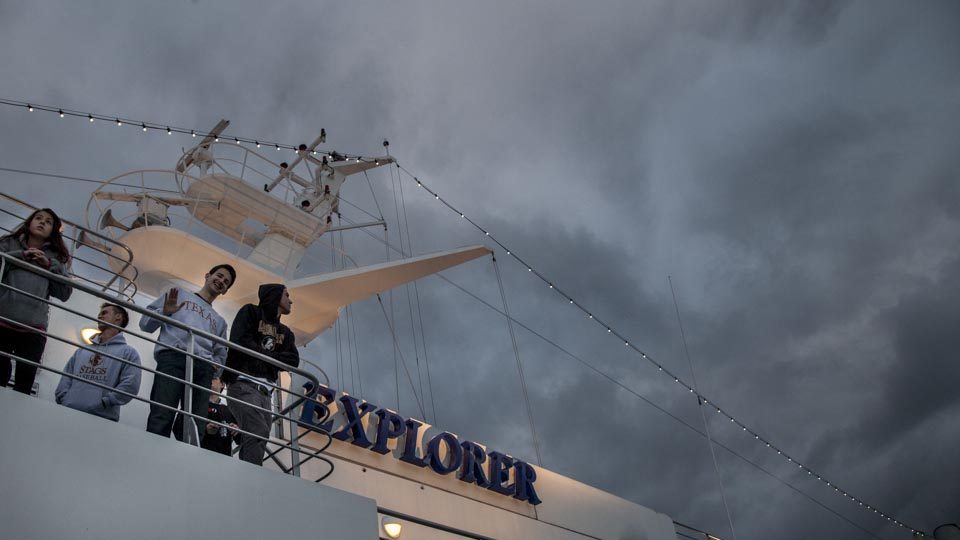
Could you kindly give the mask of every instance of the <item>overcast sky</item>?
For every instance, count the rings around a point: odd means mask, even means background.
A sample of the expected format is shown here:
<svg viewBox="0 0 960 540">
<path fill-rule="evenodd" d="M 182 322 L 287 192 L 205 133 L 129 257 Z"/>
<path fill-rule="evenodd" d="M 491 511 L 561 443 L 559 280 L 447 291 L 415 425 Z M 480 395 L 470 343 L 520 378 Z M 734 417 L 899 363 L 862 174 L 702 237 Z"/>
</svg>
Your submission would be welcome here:
<svg viewBox="0 0 960 540">
<path fill-rule="evenodd" d="M 654 359 L 691 382 L 667 277 L 672 277 L 700 392 L 849 493 L 928 533 L 938 524 L 960 521 L 959 349 L 960 136 L 960 6 L 951 0 L 916 3 L 865 1 L 393 2 L 218 2 L 0 2 L 0 97 L 205 130 L 224 117 L 238 136 L 297 144 L 327 129 L 327 149 L 377 156 L 385 138 L 401 164 Z M 498 261 L 514 318 L 621 383 L 628 391 L 521 327 L 517 336 L 545 466 L 726 538 L 731 537 L 707 440 L 658 408 L 703 431 L 696 400 L 499 251 Z M 535 461 L 509 332 L 503 317 L 440 278 L 418 282 L 426 349 L 414 353 L 406 288 L 393 292 L 399 338 L 414 380 L 429 377 L 441 427 Z M 811 498 L 719 447 L 717 456 L 737 539 L 906 538 L 910 535 L 850 503 L 713 415 L 707 418 L 714 438 Z M 171 168 L 190 139 L 0 106 L 0 167 L 104 179 L 138 168 Z M 362 385 L 365 399 L 395 408 L 394 352 L 379 304 L 369 299 L 352 307 L 360 378 L 337 366 L 336 338 L 328 332 L 307 348 L 342 389 Z M 490 241 L 402 176 L 403 199 L 415 254 Z M 81 221 L 90 185 L 0 171 L 2 190 Z M 341 195 L 375 214 L 379 203 L 398 242 L 394 180 L 386 169 L 370 176 L 377 202 L 362 177 L 351 179 Z M 447 273 L 450 279 L 496 307 L 502 306 L 492 261 L 483 259 Z M 384 247 L 355 230 L 342 238 L 367 263 L 384 259 Z M 400 412 L 421 417 L 410 385 L 401 374 Z M 360 211 L 342 206 L 345 219 L 368 221 Z"/>
</svg>

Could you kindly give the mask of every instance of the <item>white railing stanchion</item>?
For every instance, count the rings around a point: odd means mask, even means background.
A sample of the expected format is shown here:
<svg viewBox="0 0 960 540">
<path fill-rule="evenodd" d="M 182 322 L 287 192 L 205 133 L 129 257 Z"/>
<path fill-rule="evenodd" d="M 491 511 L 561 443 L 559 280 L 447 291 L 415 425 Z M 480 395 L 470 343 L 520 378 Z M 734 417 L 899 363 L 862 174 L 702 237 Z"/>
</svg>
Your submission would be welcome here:
<svg viewBox="0 0 960 540">
<path fill-rule="evenodd" d="M 184 376 L 185 382 L 182 402 L 184 411 L 193 412 L 193 374 L 195 339 L 194 333 L 190 331 L 187 349 L 188 354 L 185 357 L 185 372 Z M 199 429 L 194 418 L 190 416 L 189 420 L 181 413 L 182 425 L 182 433 L 183 441 L 199 447 L 200 438 Z M 192 430 L 190 426 L 194 426 Z"/>
</svg>

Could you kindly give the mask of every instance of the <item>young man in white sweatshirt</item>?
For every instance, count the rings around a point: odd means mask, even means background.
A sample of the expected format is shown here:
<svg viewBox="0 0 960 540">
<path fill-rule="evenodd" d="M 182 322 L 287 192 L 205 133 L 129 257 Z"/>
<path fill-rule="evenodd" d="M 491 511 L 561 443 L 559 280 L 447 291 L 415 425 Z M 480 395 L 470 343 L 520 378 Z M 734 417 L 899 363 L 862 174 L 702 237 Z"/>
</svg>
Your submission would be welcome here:
<svg viewBox="0 0 960 540">
<path fill-rule="evenodd" d="M 227 292 L 236 279 L 236 273 L 232 266 L 224 263 L 212 268 L 205 276 L 204 285 L 197 294 L 178 287 L 172 288 L 149 305 L 147 309 L 164 315 L 194 328 L 227 339 L 227 322 L 213 309 L 212 304 L 217 297 Z M 159 341 L 154 351 L 158 374 L 154 378 L 150 400 L 178 409 L 184 396 L 184 383 L 161 375 L 164 374 L 185 380 L 186 351 L 189 343 L 190 335 L 187 331 L 144 315 L 140 322 L 140 329 L 150 333 L 160 328 Z M 204 389 L 209 389 L 213 377 L 225 362 L 227 347 L 197 334 L 194 339 L 194 354 L 200 357 L 193 360 L 193 383 Z M 175 411 L 151 404 L 146 430 L 169 438 L 174 421 Z M 206 417 L 208 396 L 208 391 L 193 388 L 192 413 L 202 418 L 196 420 L 198 434 L 202 440 L 205 430 L 205 423 L 201 419 Z M 177 439 L 181 438 L 182 434 L 176 433 Z"/>
</svg>

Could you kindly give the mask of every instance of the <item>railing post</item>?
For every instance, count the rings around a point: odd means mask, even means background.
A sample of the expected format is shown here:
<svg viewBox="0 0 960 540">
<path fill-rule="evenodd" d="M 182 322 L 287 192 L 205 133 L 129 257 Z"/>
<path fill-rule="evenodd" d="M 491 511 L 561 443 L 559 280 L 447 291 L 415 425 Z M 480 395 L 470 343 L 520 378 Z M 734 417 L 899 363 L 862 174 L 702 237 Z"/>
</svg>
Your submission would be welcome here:
<svg viewBox="0 0 960 540">
<path fill-rule="evenodd" d="M 289 434 L 291 458 L 291 474 L 297 477 L 301 477 L 300 463 L 301 461 L 299 449 L 299 427 L 297 423 L 297 416 L 295 408 L 288 411 L 289 427 Z M 291 387 L 293 386 L 291 382 Z"/>
<path fill-rule="evenodd" d="M 195 346 L 195 336 L 191 331 L 187 348 L 188 353 L 185 357 L 185 365 L 183 407 L 183 411 L 193 413 L 193 398 L 192 393 L 193 389 L 191 385 L 193 382 L 193 366 L 194 360 L 193 355 Z M 181 413 L 182 425 L 182 439 L 189 444 L 193 444 L 199 447 L 199 432 L 194 418 Z M 196 434 L 195 438 L 190 438 L 192 433 Z M 192 424 L 194 429 L 189 429 Z"/>
</svg>

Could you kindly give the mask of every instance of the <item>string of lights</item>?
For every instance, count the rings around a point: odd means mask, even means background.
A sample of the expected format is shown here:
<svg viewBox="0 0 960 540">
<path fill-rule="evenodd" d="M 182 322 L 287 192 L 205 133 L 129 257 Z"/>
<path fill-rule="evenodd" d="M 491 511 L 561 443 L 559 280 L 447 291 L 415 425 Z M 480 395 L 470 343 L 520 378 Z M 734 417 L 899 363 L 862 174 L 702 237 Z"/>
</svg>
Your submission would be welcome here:
<svg viewBox="0 0 960 540">
<path fill-rule="evenodd" d="M 504 253 L 526 268 L 527 272 L 537 278 L 574 308 L 582 312 L 586 320 L 594 322 L 613 338 L 623 343 L 626 348 L 637 354 L 687 392 L 694 395 L 701 406 L 709 407 L 743 433 L 764 445 L 790 464 L 852 503 L 901 528 L 908 530 L 921 537 L 928 536 L 925 532 L 909 525 L 846 491 L 804 463 L 800 461 L 710 400 L 678 375 L 673 373 L 633 343 L 621 332 L 597 316 L 582 303 L 560 288 L 545 275 L 523 259 L 479 224 L 467 216 L 399 163 L 395 162 L 398 169 L 409 177 L 415 184 L 502 249 Z M 62 118 L 70 117 L 84 119 L 91 123 L 98 121 L 111 122 L 120 127 L 126 125 L 140 128 L 143 132 L 162 131 L 170 135 L 176 133 L 198 137 L 214 137 L 216 143 L 222 140 L 243 144 L 272 147 L 296 152 L 304 149 L 303 145 L 294 145 L 246 137 L 230 136 L 159 123 L 132 119 L 115 115 L 106 115 L 22 101 L 0 98 L 0 104 L 23 109 L 30 113 L 38 111 L 58 114 Z M 349 161 L 379 163 L 378 159 L 352 154 L 329 152 L 324 154 L 335 160 L 342 159 Z"/>
<path fill-rule="evenodd" d="M 909 525 L 870 504 L 841 488 L 807 465 L 797 459 L 719 406 L 714 403 L 679 376 L 673 373 L 641 349 L 610 324 L 602 320 L 571 295 L 561 289 L 544 275 L 476 222 L 468 217 L 407 169 L 396 163 L 397 168 L 407 175 L 420 188 L 468 223 L 502 249 L 506 255 L 511 257 L 523 266 L 529 273 L 537 278 L 574 308 L 582 312 L 586 319 L 600 326 L 607 334 L 623 343 L 627 348 L 641 357 L 683 389 L 697 398 L 700 406 L 709 407 L 742 432 L 764 445 L 783 459 L 847 500 L 889 522 L 920 536 L 927 536 L 925 532 Z"/>
<path fill-rule="evenodd" d="M 302 144 L 293 145 L 247 137 L 233 136 L 136 119 L 113 115 L 108 115 L 22 101 L 0 98 L 0 104 L 24 109 L 31 113 L 36 111 L 54 113 L 61 118 L 73 118 L 86 119 L 90 124 L 99 121 L 112 123 L 119 127 L 127 126 L 138 128 L 143 132 L 158 131 L 171 135 L 175 133 L 189 135 L 193 138 L 200 137 L 213 137 L 215 142 L 227 141 L 239 144 L 252 144 L 258 148 L 265 147 L 274 147 L 277 151 L 284 150 L 300 151 Z M 342 159 L 349 161 L 375 161 L 372 159 L 365 159 L 361 156 L 336 152 L 330 152 L 327 157 L 336 160 Z M 323 153 L 313 150 L 312 155 L 319 155 Z"/>
</svg>

